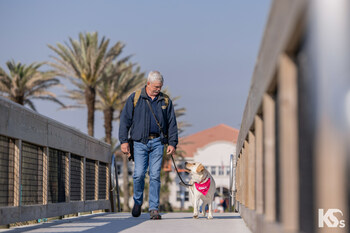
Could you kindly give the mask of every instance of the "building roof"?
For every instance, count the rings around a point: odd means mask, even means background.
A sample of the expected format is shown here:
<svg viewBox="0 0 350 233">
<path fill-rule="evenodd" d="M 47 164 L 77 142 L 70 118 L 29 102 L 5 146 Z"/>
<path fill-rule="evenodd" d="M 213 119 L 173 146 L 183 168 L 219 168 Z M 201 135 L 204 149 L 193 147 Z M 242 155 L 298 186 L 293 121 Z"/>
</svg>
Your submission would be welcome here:
<svg viewBox="0 0 350 233">
<path fill-rule="evenodd" d="M 216 141 L 225 141 L 230 142 L 236 144 L 238 138 L 239 130 L 231 127 L 224 124 L 220 124 L 213 127 L 182 138 L 180 138 L 179 150 L 184 151 L 183 156 L 186 157 L 194 157 L 194 155 L 198 149 L 203 147 L 206 145 Z"/>
</svg>

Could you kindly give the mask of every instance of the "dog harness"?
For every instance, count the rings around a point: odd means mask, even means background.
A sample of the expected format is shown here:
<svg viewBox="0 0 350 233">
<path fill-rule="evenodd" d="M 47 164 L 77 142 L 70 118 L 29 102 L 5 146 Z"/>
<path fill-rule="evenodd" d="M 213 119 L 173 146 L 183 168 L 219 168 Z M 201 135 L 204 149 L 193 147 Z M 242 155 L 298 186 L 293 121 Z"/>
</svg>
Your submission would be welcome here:
<svg viewBox="0 0 350 233">
<path fill-rule="evenodd" d="M 204 195 L 206 195 L 210 187 L 210 178 L 208 178 L 208 180 L 206 182 L 202 183 L 195 183 L 195 185 L 196 189 Z"/>
</svg>

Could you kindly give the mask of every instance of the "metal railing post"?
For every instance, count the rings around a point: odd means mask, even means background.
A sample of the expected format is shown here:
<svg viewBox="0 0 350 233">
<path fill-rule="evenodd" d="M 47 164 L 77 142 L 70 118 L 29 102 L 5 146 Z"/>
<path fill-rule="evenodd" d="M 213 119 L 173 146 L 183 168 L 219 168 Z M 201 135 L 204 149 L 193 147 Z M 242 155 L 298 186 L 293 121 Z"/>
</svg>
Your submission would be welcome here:
<svg viewBox="0 0 350 233">
<path fill-rule="evenodd" d="M 230 156 L 230 168 L 229 191 L 230 195 L 229 204 L 229 212 L 231 212 L 234 210 L 232 209 L 234 202 L 235 204 L 235 169 L 234 156 L 232 153 Z"/>
<path fill-rule="evenodd" d="M 120 199 L 119 189 L 118 178 L 118 173 L 115 156 L 116 155 L 112 154 L 111 165 L 110 169 L 111 193 L 112 197 L 110 201 L 111 201 L 112 211 L 115 212 L 121 212 Z M 118 207 L 116 202 L 116 201 L 118 202 Z"/>
<path fill-rule="evenodd" d="M 116 160 L 114 160 L 114 164 L 116 169 L 115 169 L 116 185 L 117 200 L 118 202 L 118 212 L 121 212 L 120 199 L 119 185 L 118 178 L 118 171 L 116 163 Z"/>
</svg>

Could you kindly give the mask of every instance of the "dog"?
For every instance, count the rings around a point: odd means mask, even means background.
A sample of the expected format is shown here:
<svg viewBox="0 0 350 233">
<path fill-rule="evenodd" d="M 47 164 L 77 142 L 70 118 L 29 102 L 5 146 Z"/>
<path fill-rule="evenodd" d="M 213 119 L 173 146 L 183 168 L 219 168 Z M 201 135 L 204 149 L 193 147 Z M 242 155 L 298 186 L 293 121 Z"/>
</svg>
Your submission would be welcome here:
<svg viewBox="0 0 350 233">
<path fill-rule="evenodd" d="M 198 219 L 199 211 L 199 201 L 202 200 L 202 213 L 205 218 L 206 215 L 205 208 L 207 204 L 209 208 L 208 219 L 213 219 L 213 209 L 212 204 L 214 196 L 216 189 L 216 185 L 214 180 L 212 176 L 205 168 L 201 163 L 189 163 L 185 162 L 185 170 L 191 175 L 191 179 L 189 183 L 190 184 L 189 188 L 193 202 L 194 212 L 192 217 Z"/>
</svg>

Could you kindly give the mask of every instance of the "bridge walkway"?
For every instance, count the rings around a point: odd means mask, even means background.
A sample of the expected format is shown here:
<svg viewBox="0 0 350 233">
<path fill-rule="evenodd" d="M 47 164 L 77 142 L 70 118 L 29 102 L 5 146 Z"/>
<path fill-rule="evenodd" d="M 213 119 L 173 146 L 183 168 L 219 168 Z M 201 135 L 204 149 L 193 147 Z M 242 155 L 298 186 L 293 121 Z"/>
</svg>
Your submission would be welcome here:
<svg viewBox="0 0 350 233">
<path fill-rule="evenodd" d="M 139 218 L 132 217 L 130 213 L 101 213 L 71 218 L 27 226 L 16 227 L 9 229 L 2 229 L 0 232 L 5 232 L 18 233 L 22 232 L 31 233 L 56 233 L 60 232 L 73 233 L 77 232 L 82 233 L 109 233 L 113 232 L 134 233 L 146 233 L 150 232 L 155 233 L 191 232 L 193 233 L 198 232 L 205 233 L 224 232 L 247 233 L 251 232 L 248 228 L 243 220 L 238 213 L 214 213 L 214 219 L 210 220 L 202 216 L 198 219 L 193 219 L 191 213 L 166 213 L 162 214 L 162 220 L 149 220 L 149 214 L 143 212 Z"/>
</svg>

